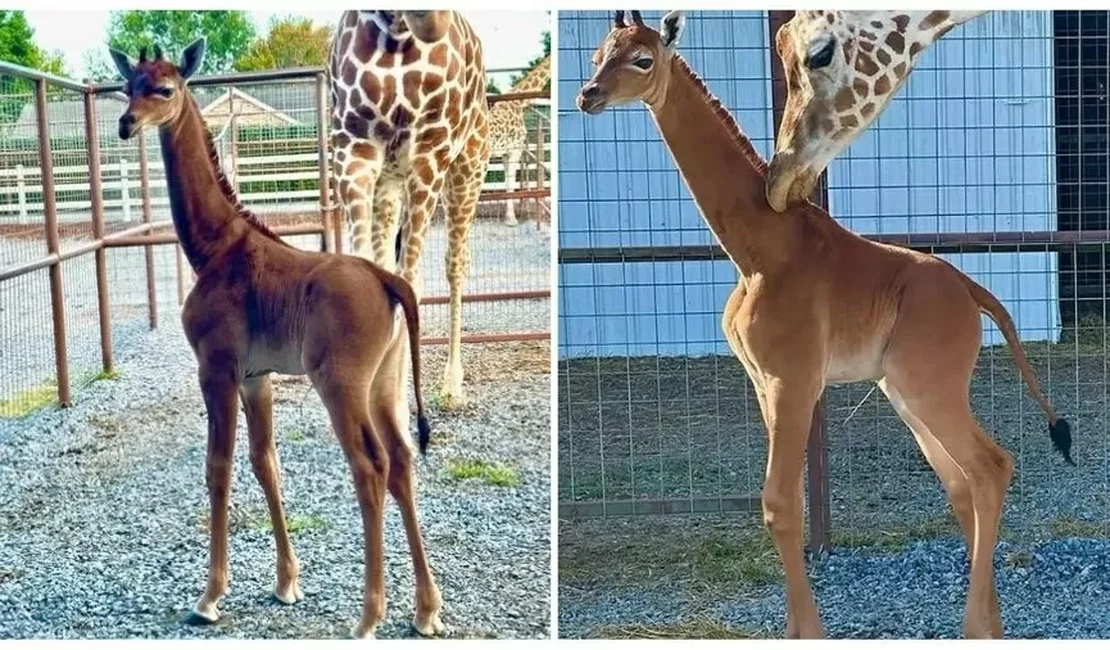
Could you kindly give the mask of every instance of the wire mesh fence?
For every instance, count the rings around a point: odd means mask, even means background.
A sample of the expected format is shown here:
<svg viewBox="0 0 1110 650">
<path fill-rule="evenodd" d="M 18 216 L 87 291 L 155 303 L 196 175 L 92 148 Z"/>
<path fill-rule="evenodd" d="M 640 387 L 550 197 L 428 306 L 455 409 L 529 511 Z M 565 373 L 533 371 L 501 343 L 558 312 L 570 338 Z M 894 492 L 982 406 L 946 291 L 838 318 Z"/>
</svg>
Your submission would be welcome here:
<svg viewBox="0 0 1110 650">
<path fill-rule="evenodd" d="M 175 242 L 158 135 L 150 131 L 125 141 L 118 137 L 118 120 L 127 105 L 115 85 L 88 87 L 0 62 L 0 324 L 0 424 L 4 429 L 44 406 L 69 399 L 69 389 L 111 375 L 113 352 L 126 351 L 146 330 L 178 316 L 178 310 L 193 283 L 193 274 Z M 330 200 L 321 200 L 321 162 L 330 169 L 320 150 L 318 99 L 323 76 L 315 69 L 192 80 L 191 88 L 211 131 L 220 162 L 244 204 L 293 245 L 308 250 L 326 250 L 340 210 Z M 546 206 L 529 212 L 536 226 L 510 227 L 481 215 L 471 234 L 472 263 L 464 298 L 464 335 L 490 335 L 507 340 L 545 336 L 548 328 L 549 246 L 546 222 L 550 130 L 545 113 L 530 105 L 524 111 L 531 139 L 522 144 L 531 155 L 519 174 L 518 187 L 531 192 L 518 202 Z M 431 226 L 423 259 L 427 298 L 422 317 L 424 340 L 433 343 L 446 337 L 445 227 L 441 220 Z M 503 178 L 482 189 L 497 194 L 505 182 Z"/>
<path fill-rule="evenodd" d="M 1002 525 L 1009 534 L 1031 537 L 1067 530 L 1103 534 L 1110 509 L 1110 453 L 1104 435 L 1107 411 L 1106 280 L 1108 152 L 1106 94 L 1110 40 L 1105 12 L 999 11 L 955 29 L 929 50 L 885 113 L 827 172 L 828 201 L 833 218 L 858 233 L 941 255 L 994 293 L 1014 316 L 1025 351 L 1050 401 L 1074 423 L 1078 468 L 1066 467 L 1051 450 L 1043 415 L 1028 396 L 996 326 L 984 317 L 983 347 L 971 387 L 972 408 L 986 429 L 1018 462 Z M 745 373 L 724 340 L 719 319 L 738 274 L 713 242 L 646 112 L 638 105 L 585 118 L 573 107 L 574 95 L 590 74 L 590 56 L 609 28 L 611 16 L 601 12 L 563 12 L 560 16 L 559 500 L 564 517 L 639 513 L 757 511 L 766 454 L 766 432 Z M 909 535 L 958 530 L 945 512 L 943 490 L 901 420 L 870 383 L 827 388 L 824 412 L 827 495 L 834 544 L 880 530 Z M 773 107 L 769 16 L 762 12 L 693 12 L 680 50 L 764 156 L 770 153 Z M 649 25 L 660 14 L 644 12 Z"/>
</svg>

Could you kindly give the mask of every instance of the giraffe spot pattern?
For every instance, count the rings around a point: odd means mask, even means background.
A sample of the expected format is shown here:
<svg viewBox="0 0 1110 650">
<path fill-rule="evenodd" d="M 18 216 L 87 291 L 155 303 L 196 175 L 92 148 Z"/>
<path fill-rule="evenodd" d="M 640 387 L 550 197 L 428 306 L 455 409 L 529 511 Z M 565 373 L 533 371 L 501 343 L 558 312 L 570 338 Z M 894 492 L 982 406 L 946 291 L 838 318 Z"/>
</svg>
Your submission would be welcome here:
<svg viewBox="0 0 1110 650">
<path fill-rule="evenodd" d="M 896 54 L 900 54 L 903 53 L 905 46 L 905 40 L 901 33 L 895 32 L 891 32 L 887 37 L 885 41 L 886 45 Z"/>
<path fill-rule="evenodd" d="M 935 10 L 926 15 L 919 25 L 919 29 L 923 30 L 927 30 L 932 28 L 949 18 L 951 12 L 943 10 Z"/>
</svg>

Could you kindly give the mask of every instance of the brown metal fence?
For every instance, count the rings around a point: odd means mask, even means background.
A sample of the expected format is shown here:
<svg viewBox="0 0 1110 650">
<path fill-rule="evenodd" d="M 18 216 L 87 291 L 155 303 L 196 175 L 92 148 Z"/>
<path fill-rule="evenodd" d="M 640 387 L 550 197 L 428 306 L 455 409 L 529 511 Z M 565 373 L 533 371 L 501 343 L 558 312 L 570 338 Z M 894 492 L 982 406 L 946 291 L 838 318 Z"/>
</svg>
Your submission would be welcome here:
<svg viewBox="0 0 1110 650">
<path fill-rule="evenodd" d="M 1050 448 L 1043 416 L 1027 395 L 994 323 L 985 322 L 983 347 L 971 388 L 972 407 L 986 429 L 1018 462 L 1002 523 L 1008 536 L 1107 535 L 1110 512 L 1110 443 L 1103 434 L 1110 417 L 1110 332 L 1107 328 L 1110 158 L 1105 92 L 1110 35 L 1105 12 L 1014 12 L 994 13 L 941 39 L 870 133 L 846 152 L 814 199 L 830 202 L 839 222 L 873 239 L 941 255 L 991 288 L 1012 313 L 1035 371 L 1051 402 L 1073 422 L 1078 468 L 1066 467 Z M 589 56 L 612 19 L 606 12 L 560 13 L 561 73 L 560 104 L 559 511 L 568 521 L 599 516 L 736 512 L 759 513 L 767 436 L 744 370 L 728 351 L 719 327 L 720 309 L 736 281 L 735 269 L 709 235 L 641 107 L 613 111 L 606 117 L 582 117 L 572 105 L 573 94 L 590 73 Z M 901 421 L 871 385 L 855 384 L 828 388 L 814 419 L 806 476 L 811 547 L 892 536 L 900 538 L 959 532 L 945 510 L 943 490 Z M 781 68 L 772 48 L 774 31 L 790 12 L 693 13 L 681 50 L 766 156 L 784 97 Z"/>
<path fill-rule="evenodd" d="M 0 424 L 12 422 L 49 404 L 70 404 L 73 387 L 114 373 L 113 353 L 176 312 L 194 279 L 174 234 L 155 132 L 124 142 L 115 137 L 116 121 L 125 106 L 120 84 L 83 84 L 0 61 Z M 296 69 L 198 78 L 190 83 L 213 132 L 223 165 L 244 202 L 285 239 L 300 248 L 343 252 L 344 220 L 331 192 L 326 76 L 318 69 Z M 464 299 L 464 343 L 549 339 L 549 175 L 550 130 L 543 115 L 534 119 L 516 193 L 507 194 L 488 181 L 470 239 L 472 264 Z M 443 258 L 446 238 L 443 224 L 432 222 L 425 250 L 424 344 L 445 344 L 447 294 Z M 535 222 L 511 228 L 490 217 L 488 206 L 513 198 Z M 489 102 L 545 98 L 541 92 L 490 96 Z"/>
</svg>

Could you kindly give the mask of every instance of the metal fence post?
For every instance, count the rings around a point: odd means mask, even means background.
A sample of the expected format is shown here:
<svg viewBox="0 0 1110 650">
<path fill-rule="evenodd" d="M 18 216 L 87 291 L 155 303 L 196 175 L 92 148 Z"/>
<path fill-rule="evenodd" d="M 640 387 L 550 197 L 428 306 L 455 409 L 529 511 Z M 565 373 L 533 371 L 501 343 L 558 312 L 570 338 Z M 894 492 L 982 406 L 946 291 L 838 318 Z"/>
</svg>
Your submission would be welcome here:
<svg viewBox="0 0 1110 650">
<path fill-rule="evenodd" d="M 142 207 L 142 222 L 149 225 L 152 220 L 149 184 L 149 170 L 146 146 L 146 131 L 140 131 L 138 135 L 139 170 Z M 154 251 L 152 245 L 148 244 L 144 246 L 146 267 L 149 323 L 152 330 L 158 327 L 158 316 L 154 262 Z"/>
<path fill-rule="evenodd" d="M 827 450 L 825 442 L 825 400 L 823 394 L 814 410 L 807 450 L 807 499 L 809 507 L 809 550 L 820 551 L 830 546 L 831 511 L 827 469 Z M 776 138 L 784 109 L 787 92 L 784 71 L 780 59 L 772 50 L 770 54 L 772 89 L 773 121 L 772 125 Z M 789 10 L 768 10 L 768 28 L 769 42 L 773 44 L 778 29 L 792 18 L 794 12 Z M 827 208 L 827 178 L 823 172 L 811 198 L 817 204 Z"/>
<path fill-rule="evenodd" d="M 19 213 L 18 224 L 27 224 L 29 221 L 29 217 L 27 205 L 27 198 L 25 174 L 25 167 L 21 164 L 16 166 L 16 177 Z"/>
<path fill-rule="evenodd" d="M 124 221 L 131 221 L 131 206 L 128 173 L 128 160 L 122 157 L 119 163 L 121 200 L 122 212 Z"/>
<path fill-rule="evenodd" d="M 320 212 L 324 228 L 323 243 L 325 252 L 343 252 L 339 234 L 334 232 L 335 213 L 330 204 L 330 186 L 328 145 L 327 92 L 327 77 L 323 72 L 316 76 L 317 143 L 318 149 L 319 183 L 319 192 Z"/>
<path fill-rule="evenodd" d="M 91 209 L 91 223 L 93 238 L 101 243 L 105 235 L 104 220 L 104 207 L 99 145 L 94 93 L 89 89 L 84 94 L 84 106 L 89 178 L 89 186 Z M 102 368 L 105 373 L 111 373 L 113 369 L 113 359 L 109 296 L 106 272 L 106 251 L 101 245 L 94 252 L 101 349 L 102 353 Z"/>
<path fill-rule="evenodd" d="M 49 254 L 58 255 L 60 248 L 60 241 L 56 210 L 54 180 L 47 108 L 47 83 L 43 78 L 35 81 L 35 102 L 39 143 L 46 242 Z M 54 347 L 55 356 L 58 399 L 61 406 L 67 406 L 70 402 L 67 349 L 61 262 L 56 258 L 49 268 Z"/>
</svg>

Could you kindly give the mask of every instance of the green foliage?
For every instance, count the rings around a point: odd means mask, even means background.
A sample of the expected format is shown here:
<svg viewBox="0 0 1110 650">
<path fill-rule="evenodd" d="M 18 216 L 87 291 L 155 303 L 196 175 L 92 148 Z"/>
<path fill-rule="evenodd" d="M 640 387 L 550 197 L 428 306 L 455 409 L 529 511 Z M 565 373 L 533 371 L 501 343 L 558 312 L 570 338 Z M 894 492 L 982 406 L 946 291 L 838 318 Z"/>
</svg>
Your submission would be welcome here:
<svg viewBox="0 0 1110 650">
<path fill-rule="evenodd" d="M 60 52 L 46 52 L 34 42 L 34 31 L 26 19 L 25 12 L 0 10 L 0 60 L 62 76 L 66 73 L 64 59 Z M 0 123 L 11 123 L 18 119 L 24 107 L 31 99 L 32 86 L 26 79 L 9 79 L 0 89 Z"/>
<path fill-rule="evenodd" d="M 150 53 L 154 45 L 159 45 L 169 57 L 176 60 L 187 45 L 203 35 L 207 40 L 205 59 L 198 74 L 207 75 L 232 71 L 235 62 L 246 53 L 255 37 L 255 29 L 246 12 L 225 10 L 207 11 L 124 10 L 111 12 L 106 44 L 135 58 L 144 46 Z M 105 50 L 86 54 L 86 66 L 91 76 L 98 81 L 114 80 L 119 77 Z"/>
<path fill-rule="evenodd" d="M 265 38 L 257 38 L 242 56 L 237 59 L 234 65 L 235 69 L 241 71 L 251 71 L 306 67 L 322 67 L 326 64 L 331 36 L 331 28 L 322 26 L 315 27 L 311 19 L 291 16 L 272 20 L 269 31 Z"/>
</svg>

